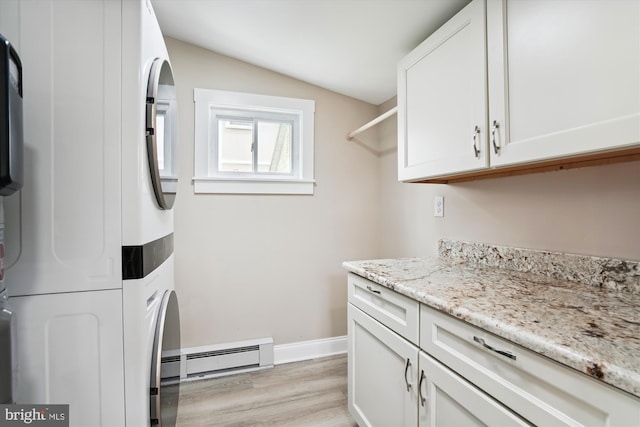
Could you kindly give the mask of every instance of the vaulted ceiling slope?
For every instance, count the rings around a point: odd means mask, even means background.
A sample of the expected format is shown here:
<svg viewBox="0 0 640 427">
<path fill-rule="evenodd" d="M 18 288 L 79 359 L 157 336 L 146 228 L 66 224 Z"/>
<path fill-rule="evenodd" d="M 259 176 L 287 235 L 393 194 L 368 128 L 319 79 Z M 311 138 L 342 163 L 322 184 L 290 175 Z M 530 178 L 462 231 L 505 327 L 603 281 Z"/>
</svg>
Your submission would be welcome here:
<svg viewBox="0 0 640 427">
<path fill-rule="evenodd" d="M 196 45 L 375 105 L 385 102 L 396 94 L 396 65 L 399 60 L 467 4 L 470 0 L 151 0 L 164 35 Z"/>
</svg>

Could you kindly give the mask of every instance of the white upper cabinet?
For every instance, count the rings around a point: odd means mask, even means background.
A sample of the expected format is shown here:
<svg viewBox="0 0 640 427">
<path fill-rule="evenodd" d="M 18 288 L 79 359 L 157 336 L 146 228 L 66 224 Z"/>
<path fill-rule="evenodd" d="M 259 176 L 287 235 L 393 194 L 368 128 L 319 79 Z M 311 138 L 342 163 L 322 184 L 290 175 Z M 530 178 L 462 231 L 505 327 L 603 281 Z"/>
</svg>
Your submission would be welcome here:
<svg viewBox="0 0 640 427">
<path fill-rule="evenodd" d="M 489 75 L 489 120 L 492 128 L 495 120 L 498 125 L 495 134 L 497 153 L 491 140 L 491 166 L 497 166 L 557 158 L 627 147 L 640 142 L 640 2 L 635 0 L 567 1 L 548 0 L 526 1 L 491 1 L 487 3 L 488 53 Z"/>
<path fill-rule="evenodd" d="M 504 171 L 504 167 L 527 169 L 537 166 L 577 160 L 595 154 L 601 158 L 615 156 L 617 151 L 633 147 L 638 154 L 640 145 L 640 0 L 557 1 L 553 0 L 475 0 L 401 61 L 398 71 L 398 129 L 399 181 L 416 181 Z"/>
<path fill-rule="evenodd" d="M 485 148 L 487 115 L 485 99 L 487 83 L 486 72 L 485 11 L 484 1 L 475 1 L 467 6 L 400 62 L 398 69 L 398 138 L 399 179 L 404 180 L 486 168 L 488 164 L 487 152 Z"/>
</svg>

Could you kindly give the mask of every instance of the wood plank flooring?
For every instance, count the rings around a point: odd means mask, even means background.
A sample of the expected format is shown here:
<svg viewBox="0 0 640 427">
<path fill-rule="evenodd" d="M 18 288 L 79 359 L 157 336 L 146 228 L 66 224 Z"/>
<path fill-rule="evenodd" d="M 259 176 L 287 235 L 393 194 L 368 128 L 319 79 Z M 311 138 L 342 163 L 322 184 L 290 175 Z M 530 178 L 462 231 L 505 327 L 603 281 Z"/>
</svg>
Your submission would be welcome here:
<svg viewBox="0 0 640 427">
<path fill-rule="evenodd" d="M 222 426 L 229 427 L 269 426 L 306 427 L 357 427 L 347 408 L 347 355 L 336 356 L 275 366 L 274 368 L 255 372 L 239 374 L 218 378 L 182 383 L 177 422 L 178 427 Z"/>
</svg>

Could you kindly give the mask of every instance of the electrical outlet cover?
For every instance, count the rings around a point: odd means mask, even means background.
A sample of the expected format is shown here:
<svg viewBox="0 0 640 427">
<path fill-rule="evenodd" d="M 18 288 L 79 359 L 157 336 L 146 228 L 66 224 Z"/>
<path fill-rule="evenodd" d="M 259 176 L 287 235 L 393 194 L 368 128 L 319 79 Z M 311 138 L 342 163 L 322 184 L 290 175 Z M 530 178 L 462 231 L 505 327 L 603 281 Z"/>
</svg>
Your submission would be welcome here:
<svg viewBox="0 0 640 427">
<path fill-rule="evenodd" d="M 434 199 L 434 217 L 444 217 L 444 197 L 442 196 L 435 196 Z"/>
</svg>

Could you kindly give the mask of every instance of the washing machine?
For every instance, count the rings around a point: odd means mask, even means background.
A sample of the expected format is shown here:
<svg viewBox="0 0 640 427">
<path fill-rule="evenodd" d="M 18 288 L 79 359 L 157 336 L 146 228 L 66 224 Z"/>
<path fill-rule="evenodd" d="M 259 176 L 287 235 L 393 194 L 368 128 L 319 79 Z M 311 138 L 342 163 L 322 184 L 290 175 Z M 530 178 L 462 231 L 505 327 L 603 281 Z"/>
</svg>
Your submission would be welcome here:
<svg viewBox="0 0 640 427">
<path fill-rule="evenodd" d="M 69 404 L 70 426 L 172 426 L 175 422 L 179 381 L 172 381 L 180 372 L 179 313 L 174 285 L 173 206 L 177 187 L 178 142 L 176 94 L 170 61 L 152 6 L 148 0 L 4 0 L 0 2 L 0 32 L 11 39 L 23 62 L 24 162 L 24 186 L 19 197 L 7 198 L 6 215 L 6 280 L 12 283 L 9 300 L 15 310 L 18 354 L 16 403 L 35 404 Z"/>
<path fill-rule="evenodd" d="M 124 324 L 124 337 L 125 417 L 127 426 L 146 426 L 151 425 L 174 426 L 177 416 L 181 369 L 179 311 L 176 294 L 169 280 L 173 272 L 173 262 L 165 262 L 145 278 L 126 283 L 123 290 Z"/>
</svg>

